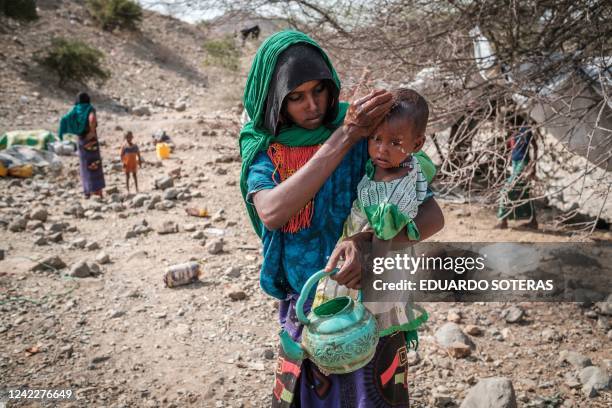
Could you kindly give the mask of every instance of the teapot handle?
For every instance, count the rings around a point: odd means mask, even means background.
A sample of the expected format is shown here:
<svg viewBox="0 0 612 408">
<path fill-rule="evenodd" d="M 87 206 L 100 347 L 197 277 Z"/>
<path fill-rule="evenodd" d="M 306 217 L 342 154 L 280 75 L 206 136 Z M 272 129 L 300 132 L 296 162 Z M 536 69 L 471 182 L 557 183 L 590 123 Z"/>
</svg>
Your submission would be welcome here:
<svg viewBox="0 0 612 408">
<path fill-rule="evenodd" d="M 313 285 L 315 285 L 320 279 L 326 275 L 330 276 L 336 273 L 340 269 L 336 268 L 329 273 L 324 270 L 321 270 L 312 275 L 306 282 L 303 287 L 300 294 L 295 307 L 296 309 L 298 319 L 302 324 L 306 326 L 310 324 L 310 320 L 305 316 L 304 311 L 304 304 L 308 297 Z"/>
<path fill-rule="evenodd" d="M 305 316 L 303 309 L 304 304 L 313 285 L 317 283 L 320 279 L 326 275 L 330 276 L 338 272 L 340 270 L 338 268 L 334 268 L 329 274 L 323 270 L 319 271 L 310 277 L 304 285 L 301 292 L 297 302 L 296 303 L 296 309 L 298 320 L 304 325 L 310 324 L 310 320 Z M 362 302 L 362 291 L 363 290 L 359 289 L 357 295 L 357 301 Z"/>
</svg>

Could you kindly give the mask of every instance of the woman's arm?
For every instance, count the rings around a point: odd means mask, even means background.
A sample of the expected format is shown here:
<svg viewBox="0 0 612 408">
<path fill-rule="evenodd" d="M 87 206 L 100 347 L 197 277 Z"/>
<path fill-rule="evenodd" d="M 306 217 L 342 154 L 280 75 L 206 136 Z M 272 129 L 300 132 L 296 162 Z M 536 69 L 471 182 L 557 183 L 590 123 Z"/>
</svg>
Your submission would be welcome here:
<svg viewBox="0 0 612 408">
<path fill-rule="evenodd" d="M 341 128 L 335 131 L 332 135 L 306 164 L 290 177 L 272 189 L 261 190 L 253 195 L 253 201 L 259 216 L 266 227 L 271 230 L 280 228 L 296 213 L 308 203 L 316 194 L 327 179 L 333 172 L 350 149 L 359 139 L 347 135 Z"/>
<path fill-rule="evenodd" d="M 362 232 L 347 238 L 338 244 L 332 253 L 325 268 L 326 272 L 331 272 L 342 258 L 344 262 L 338 273 L 331 277 L 341 284 L 353 289 L 359 289 L 362 269 L 361 259 L 362 245 L 372 241 L 373 232 L 369 231 L 367 232 Z M 414 220 L 420 233 L 421 240 L 424 240 L 434 235 L 444 227 L 444 216 L 439 206 L 433 197 L 423 203 L 419 208 L 417 215 Z M 407 235 L 404 230 L 403 233 L 399 233 L 393 240 L 395 242 L 410 242 Z"/>
<path fill-rule="evenodd" d="M 89 115 L 88 118 L 88 130 L 86 135 L 85 136 L 85 140 L 89 140 L 96 136 L 97 134 L 97 120 L 95 112 L 92 111 Z"/>
<path fill-rule="evenodd" d="M 305 165 L 290 177 L 272 189 L 261 190 L 253 195 L 253 202 L 260 218 L 266 227 L 271 230 L 281 228 L 295 214 L 305 206 L 316 194 L 324 183 L 337 167 L 351 147 L 364 137 L 367 137 L 385 115 L 392 102 L 390 93 L 385 91 L 377 91 L 360 100 L 355 102 L 358 107 L 350 119 L 350 125 L 338 128 Z"/>
</svg>

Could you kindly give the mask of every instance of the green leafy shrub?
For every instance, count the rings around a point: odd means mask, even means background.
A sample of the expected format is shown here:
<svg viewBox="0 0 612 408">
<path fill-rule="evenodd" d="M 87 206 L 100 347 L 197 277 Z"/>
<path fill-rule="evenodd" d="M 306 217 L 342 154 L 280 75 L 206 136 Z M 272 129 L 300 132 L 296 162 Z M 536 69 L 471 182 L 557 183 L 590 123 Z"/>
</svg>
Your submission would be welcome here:
<svg viewBox="0 0 612 408">
<path fill-rule="evenodd" d="M 0 0 L 0 10 L 7 16 L 16 19 L 25 20 L 27 21 L 36 20 L 38 17 L 36 9 L 36 0 Z"/>
<path fill-rule="evenodd" d="M 89 9 L 92 16 L 101 26 L 104 30 L 111 31 L 116 28 L 132 30 L 137 30 L 143 14 L 141 6 L 136 2 L 132 0 L 89 0 Z"/>
<path fill-rule="evenodd" d="M 111 75 L 100 66 L 105 55 L 100 51 L 78 40 L 70 40 L 63 38 L 57 38 L 52 41 L 52 44 L 46 55 L 40 61 L 43 65 L 58 74 L 60 87 L 70 80 L 83 83 L 90 79 L 98 79 L 105 82 Z"/>
<path fill-rule="evenodd" d="M 205 41 L 204 48 L 207 53 L 207 57 L 205 61 L 205 65 L 212 65 L 226 68 L 233 71 L 237 71 L 239 68 L 240 58 L 240 50 L 237 48 L 233 38 L 231 36 L 221 39 Z"/>
</svg>

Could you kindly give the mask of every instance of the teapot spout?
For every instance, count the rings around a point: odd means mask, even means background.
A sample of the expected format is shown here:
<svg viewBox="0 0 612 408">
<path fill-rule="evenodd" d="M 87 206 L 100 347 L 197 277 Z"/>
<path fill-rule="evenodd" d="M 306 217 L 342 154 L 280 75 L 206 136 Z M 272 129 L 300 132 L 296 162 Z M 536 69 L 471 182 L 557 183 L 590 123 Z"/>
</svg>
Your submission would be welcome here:
<svg viewBox="0 0 612 408">
<path fill-rule="evenodd" d="M 283 329 L 279 334 L 280 338 L 280 342 L 284 352 L 290 360 L 300 360 L 304 359 L 305 354 L 303 349 L 300 344 L 294 341 L 288 333 Z"/>
</svg>

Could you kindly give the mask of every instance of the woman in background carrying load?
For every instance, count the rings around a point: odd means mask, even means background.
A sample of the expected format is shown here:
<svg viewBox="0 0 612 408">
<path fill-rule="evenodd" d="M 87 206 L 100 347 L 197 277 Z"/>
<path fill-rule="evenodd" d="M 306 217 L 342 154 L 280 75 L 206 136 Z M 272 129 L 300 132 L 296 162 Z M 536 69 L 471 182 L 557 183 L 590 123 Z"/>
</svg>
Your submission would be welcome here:
<svg viewBox="0 0 612 408">
<path fill-rule="evenodd" d="M 90 96 L 86 93 L 80 93 L 72 109 L 65 115 L 61 118 L 58 135 L 61 141 L 64 134 L 74 134 L 79 137 L 78 144 L 78 149 L 80 165 L 80 175 L 85 197 L 89 198 L 91 194 L 97 195 L 101 197 L 105 184 L 99 144 L 97 134 L 97 123 L 96 112 L 90 101 Z"/>
</svg>

